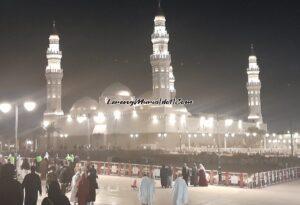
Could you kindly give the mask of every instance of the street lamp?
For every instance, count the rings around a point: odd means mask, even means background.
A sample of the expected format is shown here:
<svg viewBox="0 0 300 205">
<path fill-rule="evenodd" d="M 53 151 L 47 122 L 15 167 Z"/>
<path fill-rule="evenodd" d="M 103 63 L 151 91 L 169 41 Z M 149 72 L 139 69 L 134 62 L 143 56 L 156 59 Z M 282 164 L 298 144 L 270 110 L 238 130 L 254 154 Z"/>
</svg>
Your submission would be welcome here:
<svg viewBox="0 0 300 205">
<path fill-rule="evenodd" d="M 16 152 L 20 151 L 19 150 L 18 141 L 18 125 L 19 111 L 18 113 L 19 108 L 19 104 L 17 103 L 16 103 L 13 105 L 9 103 L 5 102 L 0 104 L 0 111 L 4 113 L 9 113 L 12 108 L 14 105 L 15 119 L 15 140 Z M 27 101 L 23 103 L 23 105 L 26 111 L 30 112 L 34 110 L 36 107 L 36 103 L 32 101 Z"/>
<path fill-rule="evenodd" d="M 191 139 L 192 135 L 190 134 L 188 134 L 188 146 L 190 151 L 191 143 Z"/>
<path fill-rule="evenodd" d="M 233 120 L 231 119 L 225 119 L 225 127 L 227 130 L 227 127 L 229 132 L 229 127 L 231 127 L 233 123 Z M 229 133 L 226 133 L 224 137 L 224 148 L 226 151 L 227 147 L 227 138 L 229 135 Z"/>
</svg>

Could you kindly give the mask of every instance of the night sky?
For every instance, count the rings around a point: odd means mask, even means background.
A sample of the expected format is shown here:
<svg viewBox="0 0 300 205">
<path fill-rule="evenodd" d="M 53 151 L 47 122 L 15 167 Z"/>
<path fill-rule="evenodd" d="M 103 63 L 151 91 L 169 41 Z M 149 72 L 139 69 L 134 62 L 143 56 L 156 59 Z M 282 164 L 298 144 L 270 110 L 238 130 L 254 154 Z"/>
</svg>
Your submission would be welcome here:
<svg viewBox="0 0 300 205">
<path fill-rule="evenodd" d="M 262 108 L 264 121 L 268 123 L 270 131 L 277 131 L 300 128 L 299 90 L 300 62 L 300 8 L 297 1 L 229 0 L 225 1 L 215 0 L 200 1 L 184 0 L 162 0 L 162 5 L 167 21 L 167 29 L 170 35 L 169 49 L 172 56 L 172 63 L 176 80 L 175 84 L 178 96 L 194 100 L 194 105 L 187 107 L 191 112 L 224 113 L 237 119 L 246 119 L 247 113 L 246 71 L 251 44 L 253 42 L 261 71 L 262 91 Z M 46 50 L 48 46 L 48 39 L 54 18 L 60 35 L 61 49 L 63 53 L 62 66 L 64 70 L 63 87 L 63 109 L 66 114 L 77 99 L 88 95 L 97 100 L 103 90 L 112 83 L 118 81 L 128 86 L 133 92 L 135 96 L 139 96 L 152 88 L 152 77 L 149 56 L 152 51 L 150 36 L 153 30 L 153 20 L 157 5 L 157 0 L 80 0 L 50 0 L 28 1 L 1 0 L 0 7 L 0 99 L 11 101 L 29 98 L 39 102 L 39 109 L 34 113 L 21 112 L 20 119 L 21 133 L 39 126 L 45 109 L 46 85 L 44 73 L 46 65 Z M 9 136 L 13 131 L 13 115 L 0 115 L 0 135 Z"/>
</svg>

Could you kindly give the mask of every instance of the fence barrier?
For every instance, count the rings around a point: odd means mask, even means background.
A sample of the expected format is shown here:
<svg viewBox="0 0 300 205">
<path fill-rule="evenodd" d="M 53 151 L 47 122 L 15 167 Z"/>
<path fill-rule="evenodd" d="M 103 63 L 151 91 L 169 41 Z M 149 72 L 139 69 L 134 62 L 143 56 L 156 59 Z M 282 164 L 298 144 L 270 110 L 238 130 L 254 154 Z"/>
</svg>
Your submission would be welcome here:
<svg viewBox="0 0 300 205">
<path fill-rule="evenodd" d="M 92 161 L 88 163 L 93 164 L 99 175 L 125 176 L 128 177 L 136 177 L 141 178 L 144 172 L 150 173 L 155 179 L 160 179 L 160 170 L 161 166 L 153 165 L 134 164 L 128 163 L 104 162 Z M 219 175 L 218 171 L 214 170 L 206 170 L 206 178 L 209 184 L 214 185 L 219 184 L 227 186 L 238 186 L 242 188 L 247 186 L 248 173 L 226 172 L 221 172 L 221 180 L 219 183 Z M 173 173 L 173 178 L 176 178 L 177 174 L 181 172 L 181 167 L 172 167 Z M 79 163 L 81 167 L 87 164 L 86 161 L 82 161 Z"/>
<path fill-rule="evenodd" d="M 276 184 L 281 183 L 292 181 L 300 178 L 300 167 L 292 167 L 290 168 L 275 170 L 255 173 L 252 175 L 247 179 L 247 183 L 249 188 L 261 188 Z"/>
<path fill-rule="evenodd" d="M 219 181 L 219 174 L 217 170 L 206 170 L 206 179 L 209 184 L 214 185 L 237 186 L 243 188 L 262 188 L 276 184 L 283 183 L 295 180 L 300 178 L 300 167 L 285 168 L 287 169 L 274 170 L 263 172 L 259 172 L 252 174 L 249 177 L 247 173 L 232 172 L 221 172 L 221 181 Z M 81 161 L 78 166 L 84 166 L 88 163 L 93 164 L 99 175 L 127 176 L 128 177 L 142 177 L 143 173 L 146 172 L 150 173 L 155 179 L 160 179 L 160 170 L 161 166 L 155 165 L 134 164 L 128 163 L 107 162 L 99 161 Z M 178 173 L 181 172 L 181 167 L 172 167 L 173 173 L 173 179 L 175 179 Z M 29 158 L 30 165 L 34 163 L 34 159 Z"/>
</svg>

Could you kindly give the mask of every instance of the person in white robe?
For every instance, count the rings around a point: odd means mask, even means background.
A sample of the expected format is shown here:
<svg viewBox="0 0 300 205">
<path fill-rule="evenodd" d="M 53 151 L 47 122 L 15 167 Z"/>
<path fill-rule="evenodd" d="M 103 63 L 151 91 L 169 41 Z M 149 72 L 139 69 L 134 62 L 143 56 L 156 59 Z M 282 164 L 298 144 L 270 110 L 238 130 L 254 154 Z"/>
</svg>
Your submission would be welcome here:
<svg viewBox="0 0 300 205">
<path fill-rule="evenodd" d="M 188 189 L 187 185 L 185 181 L 182 177 L 182 173 L 181 175 L 180 173 L 175 181 L 175 183 L 172 192 L 172 205 L 184 205 L 188 204 Z"/>
<path fill-rule="evenodd" d="M 71 185 L 71 189 L 70 202 L 73 202 L 74 204 L 78 203 L 78 198 L 76 197 L 78 189 L 78 183 L 80 179 L 81 175 L 81 171 L 80 167 L 76 167 L 75 173 L 73 177 L 72 178 Z"/>
<path fill-rule="evenodd" d="M 155 184 L 154 179 L 152 179 L 147 175 L 149 174 L 144 174 L 143 178 L 142 178 L 139 190 L 139 199 L 142 205 L 153 205 L 154 196 L 155 190 Z"/>
</svg>

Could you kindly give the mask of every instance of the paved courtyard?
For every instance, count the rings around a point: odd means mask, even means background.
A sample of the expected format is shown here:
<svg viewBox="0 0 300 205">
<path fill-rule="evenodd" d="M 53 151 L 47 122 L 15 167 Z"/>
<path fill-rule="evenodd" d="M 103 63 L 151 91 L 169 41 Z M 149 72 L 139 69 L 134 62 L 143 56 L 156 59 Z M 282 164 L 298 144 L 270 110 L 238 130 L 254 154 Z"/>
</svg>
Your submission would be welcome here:
<svg viewBox="0 0 300 205">
<path fill-rule="evenodd" d="M 300 180 L 278 185 L 276 185 L 262 189 L 243 189 L 239 188 L 218 186 L 200 187 L 189 187 L 189 205 L 260 205 L 258 204 L 267 205 L 280 205 L 284 204 L 289 205 L 300 205 L 300 199 L 299 193 L 300 187 Z M 130 183 L 131 185 L 133 179 L 131 178 L 112 176 L 100 176 L 99 182 L 100 188 L 97 192 L 97 200 L 95 205 L 139 205 L 138 199 L 137 197 L 138 191 L 131 190 Z M 156 185 L 156 191 L 154 205 L 171 205 L 171 189 L 162 189 L 158 186 L 161 184 L 157 180 Z"/>
</svg>

